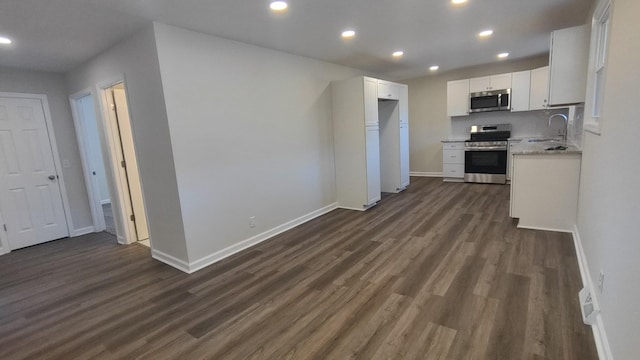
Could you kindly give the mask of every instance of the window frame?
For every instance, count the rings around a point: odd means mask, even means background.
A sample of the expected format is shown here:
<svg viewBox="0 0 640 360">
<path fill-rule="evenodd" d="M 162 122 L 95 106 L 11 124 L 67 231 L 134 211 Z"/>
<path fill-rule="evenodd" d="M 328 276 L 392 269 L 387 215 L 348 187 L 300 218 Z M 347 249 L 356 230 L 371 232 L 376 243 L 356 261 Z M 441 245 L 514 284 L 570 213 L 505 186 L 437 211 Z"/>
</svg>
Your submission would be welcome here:
<svg viewBox="0 0 640 360">
<path fill-rule="evenodd" d="M 591 78 L 592 87 L 589 89 L 591 100 L 591 118 L 585 122 L 584 126 L 585 130 L 597 135 L 601 135 L 602 125 L 602 118 L 603 102 L 605 90 L 609 42 L 611 27 L 612 0 L 601 0 L 594 12 L 592 23 L 592 38 L 591 45 L 594 50 L 592 54 L 591 64 L 593 64 L 589 74 Z"/>
</svg>

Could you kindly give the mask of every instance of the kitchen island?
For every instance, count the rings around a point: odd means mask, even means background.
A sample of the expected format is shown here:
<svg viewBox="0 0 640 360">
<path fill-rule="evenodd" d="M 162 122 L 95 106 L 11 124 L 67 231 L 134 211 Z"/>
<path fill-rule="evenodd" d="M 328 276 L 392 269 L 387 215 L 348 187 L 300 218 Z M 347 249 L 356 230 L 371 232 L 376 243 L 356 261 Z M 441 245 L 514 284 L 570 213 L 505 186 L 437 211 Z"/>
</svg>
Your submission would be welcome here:
<svg viewBox="0 0 640 360">
<path fill-rule="evenodd" d="M 512 162 L 510 212 L 511 218 L 519 218 L 518 227 L 553 231 L 572 232 L 576 223 L 579 182 L 581 162 L 581 150 L 574 145 L 555 140 L 525 139 L 513 145 L 511 149 Z"/>
</svg>

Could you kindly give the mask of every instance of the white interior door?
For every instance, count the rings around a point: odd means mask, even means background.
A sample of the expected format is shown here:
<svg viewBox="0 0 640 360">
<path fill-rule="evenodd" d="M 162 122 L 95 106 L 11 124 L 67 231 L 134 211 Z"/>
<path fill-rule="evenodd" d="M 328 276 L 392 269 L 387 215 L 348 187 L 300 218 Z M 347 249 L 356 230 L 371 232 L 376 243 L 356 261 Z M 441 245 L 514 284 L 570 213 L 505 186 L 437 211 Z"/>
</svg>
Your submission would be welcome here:
<svg viewBox="0 0 640 360">
<path fill-rule="evenodd" d="M 6 226 L 7 237 L 10 249 L 13 250 L 69 236 L 57 174 L 42 101 L 38 99 L 5 97 L 0 97 L 0 210 Z"/>
<path fill-rule="evenodd" d="M 131 205 L 133 210 L 136 233 L 138 242 L 149 238 L 147 222 L 141 185 L 134 145 L 133 136 L 126 97 L 125 90 L 121 88 L 113 88 L 113 97 L 122 148 L 123 157 L 125 161 L 126 174 L 130 196 Z"/>
</svg>

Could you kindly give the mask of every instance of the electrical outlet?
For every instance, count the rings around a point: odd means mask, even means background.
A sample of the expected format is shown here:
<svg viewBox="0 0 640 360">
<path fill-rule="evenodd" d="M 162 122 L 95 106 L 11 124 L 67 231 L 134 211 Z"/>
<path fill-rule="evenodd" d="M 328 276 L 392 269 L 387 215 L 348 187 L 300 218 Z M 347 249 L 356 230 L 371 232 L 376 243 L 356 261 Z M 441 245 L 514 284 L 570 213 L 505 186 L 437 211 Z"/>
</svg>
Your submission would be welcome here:
<svg viewBox="0 0 640 360">
<path fill-rule="evenodd" d="M 604 280 L 605 275 L 603 270 L 601 270 L 599 274 L 598 284 L 597 284 L 599 291 L 602 295 L 603 292 Z"/>
<path fill-rule="evenodd" d="M 256 227 L 256 223 L 255 216 L 251 216 L 250 218 L 249 216 L 249 224 L 250 228 L 254 228 Z"/>
</svg>

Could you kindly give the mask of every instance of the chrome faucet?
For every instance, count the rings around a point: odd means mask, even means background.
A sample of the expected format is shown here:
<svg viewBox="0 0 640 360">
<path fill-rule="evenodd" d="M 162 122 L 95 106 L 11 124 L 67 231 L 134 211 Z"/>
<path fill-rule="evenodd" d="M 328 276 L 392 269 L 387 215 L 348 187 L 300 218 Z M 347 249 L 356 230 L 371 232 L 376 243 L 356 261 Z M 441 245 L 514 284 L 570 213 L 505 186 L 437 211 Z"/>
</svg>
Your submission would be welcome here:
<svg viewBox="0 0 640 360">
<path fill-rule="evenodd" d="M 567 140 L 568 124 L 568 118 L 566 115 L 559 113 L 551 115 L 548 119 L 548 126 L 551 126 L 551 120 L 555 117 L 561 117 L 564 121 L 564 133 L 562 133 L 563 143 L 564 144 L 566 144 Z"/>
</svg>

